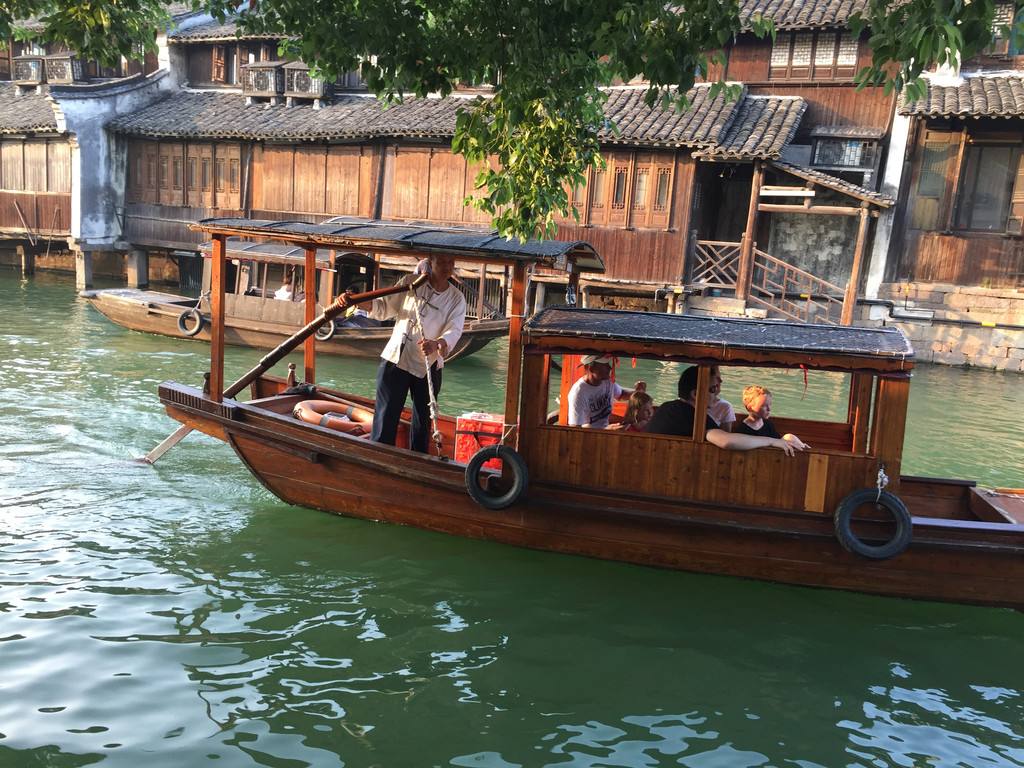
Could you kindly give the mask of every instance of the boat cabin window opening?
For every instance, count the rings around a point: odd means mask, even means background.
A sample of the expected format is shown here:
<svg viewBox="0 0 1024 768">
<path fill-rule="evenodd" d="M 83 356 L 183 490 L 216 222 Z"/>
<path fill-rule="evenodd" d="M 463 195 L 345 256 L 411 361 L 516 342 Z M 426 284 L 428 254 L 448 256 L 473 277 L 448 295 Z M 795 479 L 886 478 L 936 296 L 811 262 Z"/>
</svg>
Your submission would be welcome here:
<svg viewBox="0 0 1024 768">
<path fill-rule="evenodd" d="M 731 431 L 736 431 L 748 414 L 743 403 L 743 390 L 750 385 L 762 386 L 772 394 L 771 421 L 780 434 L 794 433 L 811 446 L 812 451 L 851 453 L 866 453 L 874 404 L 874 379 L 864 374 L 861 380 L 850 373 L 788 367 L 756 367 L 719 365 L 722 382 L 719 398 L 730 404 L 735 417 Z M 547 376 L 534 394 L 545 406 L 535 425 L 574 430 L 582 428 L 569 425 L 569 391 L 585 373 L 580 355 L 544 355 Z M 656 408 L 678 399 L 678 380 L 683 371 L 694 363 L 653 358 L 646 359 L 620 355 L 611 377 L 619 386 L 632 389 L 638 381 L 643 380 Z M 622 431 L 629 404 L 628 399 L 612 401 L 608 431 L 626 435 L 693 440 L 684 436 L 654 435 L 636 431 Z"/>
</svg>

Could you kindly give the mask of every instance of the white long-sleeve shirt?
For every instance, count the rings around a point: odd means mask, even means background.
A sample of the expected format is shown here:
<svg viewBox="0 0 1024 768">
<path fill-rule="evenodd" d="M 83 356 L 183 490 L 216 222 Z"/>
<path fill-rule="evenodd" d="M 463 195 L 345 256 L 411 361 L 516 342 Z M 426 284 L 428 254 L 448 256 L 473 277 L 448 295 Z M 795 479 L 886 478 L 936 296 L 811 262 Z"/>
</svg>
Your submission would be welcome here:
<svg viewBox="0 0 1024 768">
<path fill-rule="evenodd" d="M 396 323 L 392 334 L 381 355 L 383 359 L 391 362 L 414 376 L 424 377 L 428 371 L 418 344 L 421 338 L 445 340 L 449 353 L 453 351 L 463 332 L 466 310 L 466 302 L 460 291 L 449 283 L 443 292 L 437 293 L 427 280 L 415 290 L 415 295 L 407 291 L 382 298 L 373 301 L 369 317 L 379 320 L 395 319 Z M 443 358 L 438 351 L 430 356 L 430 365 L 437 363 L 439 367 L 443 367 Z M 418 301 L 423 328 L 417 327 L 414 303 Z M 410 282 L 412 277 L 405 277 L 402 282 Z"/>
</svg>

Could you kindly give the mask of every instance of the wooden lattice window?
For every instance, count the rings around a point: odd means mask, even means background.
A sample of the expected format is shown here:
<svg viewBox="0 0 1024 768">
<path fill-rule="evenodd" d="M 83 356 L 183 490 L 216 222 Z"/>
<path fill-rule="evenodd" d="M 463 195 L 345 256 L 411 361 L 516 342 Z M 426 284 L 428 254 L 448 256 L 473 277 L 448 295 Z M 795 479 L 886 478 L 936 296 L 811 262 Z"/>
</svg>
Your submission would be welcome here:
<svg viewBox="0 0 1024 768">
<path fill-rule="evenodd" d="M 670 190 L 672 174 L 672 168 L 661 167 L 657 169 L 657 177 L 654 204 L 653 209 L 655 213 L 664 213 L 668 211 L 669 206 Z"/>
<path fill-rule="evenodd" d="M 633 194 L 631 207 L 634 212 L 643 212 L 647 210 L 648 204 L 650 169 L 646 167 L 637 168 L 634 181 Z"/>
<path fill-rule="evenodd" d="M 996 3 L 992 23 L 992 43 L 983 50 L 984 55 L 1002 57 L 1017 53 L 1017 51 L 1011 49 L 1011 36 L 1008 31 L 1014 21 L 1014 5 L 1010 3 Z"/>
<path fill-rule="evenodd" d="M 210 190 L 210 161 L 206 158 L 201 158 L 201 188 L 204 192 Z"/>
<path fill-rule="evenodd" d="M 196 157 L 188 157 L 187 174 L 188 190 L 193 191 L 197 191 L 199 188 L 197 184 L 196 161 Z"/>
<path fill-rule="evenodd" d="M 168 158 L 165 156 L 161 156 L 159 161 L 158 182 L 160 189 L 167 189 L 168 169 Z"/>
<path fill-rule="evenodd" d="M 237 193 L 240 188 L 240 161 L 237 159 L 230 159 L 228 164 L 229 182 L 229 188 L 231 192 Z"/>
<path fill-rule="evenodd" d="M 591 190 L 590 201 L 592 210 L 599 211 L 603 211 L 605 206 L 606 171 L 602 169 L 594 172 L 593 177 L 593 185 Z"/>
<path fill-rule="evenodd" d="M 613 193 L 611 207 L 614 210 L 625 209 L 626 188 L 626 184 L 629 167 L 622 166 L 618 166 L 614 168 Z"/>
<path fill-rule="evenodd" d="M 853 78 L 856 72 L 859 41 L 850 31 L 839 32 L 822 30 L 815 32 L 807 31 L 801 32 L 779 33 L 773 43 L 769 65 L 769 78 L 775 80 L 848 80 Z"/>
<path fill-rule="evenodd" d="M 183 163 L 181 157 L 177 157 L 173 159 L 172 168 L 172 184 L 174 190 L 182 190 L 183 174 Z"/>
<path fill-rule="evenodd" d="M 215 188 L 217 192 L 224 192 L 226 183 L 224 164 L 224 160 L 218 157 L 215 161 Z"/>
</svg>

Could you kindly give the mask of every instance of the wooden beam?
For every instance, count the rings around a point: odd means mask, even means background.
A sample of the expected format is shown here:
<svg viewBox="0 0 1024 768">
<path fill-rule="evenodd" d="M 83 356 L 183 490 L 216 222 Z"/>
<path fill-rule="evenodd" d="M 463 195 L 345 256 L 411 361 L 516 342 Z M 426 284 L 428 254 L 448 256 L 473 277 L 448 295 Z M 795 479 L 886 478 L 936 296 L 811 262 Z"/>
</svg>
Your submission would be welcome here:
<svg viewBox="0 0 1024 768">
<path fill-rule="evenodd" d="M 316 260 L 317 249 L 308 246 L 305 250 L 304 301 L 304 323 L 309 325 L 317 316 L 316 283 L 317 279 Z M 304 381 L 308 384 L 315 384 L 315 334 L 311 334 L 304 342 Z"/>
<path fill-rule="evenodd" d="M 867 204 L 864 204 L 861 210 L 851 272 L 844 296 L 840 325 L 851 325 L 853 321 L 860 278 L 864 257 L 867 228 L 869 219 Z"/>
<path fill-rule="evenodd" d="M 225 267 L 226 235 L 213 235 L 211 256 L 211 324 L 210 397 L 215 403 L 223 400 L 224 377 L 225 281 L 226 271 Z"/>
<path fill-rule="evenodd" d="M 759 193 L 761 197 L 812 197 L 816 196 L 816 190 L 805 187 L 779 186 L 769 186 L 767 185 L 762 187 Z"/>
<path fill-rule="evenodd" d="M 776 204 L 762 203 L 757 206 L 758 212 L 777 213 L 790 213 L 833 215 L 860 216 L 861 207 L 836 206 L 822 206 L 814 205 L 810 206 L 800 205 Z M 877 212 L 872 212 L 871 215 L 877 216 Z"/>
<path fill-rule="evenodd" d="M 506 425 L 504 432 L 503 443 L 515 447 L 517 439 L 517 430 L 509 427 L 518 423 L 518 409 L 522 363 L 522 328 L 525 308 L 526 278 L 526 265 L 521 262 L 514 264 L 512 272 L 513 280 L 510 305 L 508 311 L 509 327 L 508 359 L 504 421 Z"/>
<path fill-rule="evenodd" d="M 862 454 L 867 451 L 868 429 L 870 418 L 870 410 L 874 380 L 873 375 L 861 373 L 851 374 L 850 385 L 848 415 L 848 423 L 851 427 L 852 433 L 852 444 L 850 448 L 852 452 Z"/>
<path fill-rule="evenodd" d="M 757 213 L 761 208 L 758 203 L 763 177 L 763 164 L 755 160 L 751 185 L 750 199 L 745 229 L 741 240 L 740 255 L 736 287 L 736 299 L 745 300 L 749 294 L 753 271 L 752 267 L 755 229 L 757 220 Z"/>
<path fill-rule="evenodd" d="M 477 320 L 481 321 L 483 318 L 485 304 L 484 300 L 486 284 L 486 264 L 481 264 L 479 268 L 478 285 L 478 291 L 476 309 Z"/>
<path fill-rule="evenodd" d="M 695 406 L 693 437 L 694 443 L 700 443 L 705 440 L 706 430 L 706 418 L 709 399 L 710 375 L 711 365 L 701 365 L 699 370 L 695 398 Z"/>
</svg>

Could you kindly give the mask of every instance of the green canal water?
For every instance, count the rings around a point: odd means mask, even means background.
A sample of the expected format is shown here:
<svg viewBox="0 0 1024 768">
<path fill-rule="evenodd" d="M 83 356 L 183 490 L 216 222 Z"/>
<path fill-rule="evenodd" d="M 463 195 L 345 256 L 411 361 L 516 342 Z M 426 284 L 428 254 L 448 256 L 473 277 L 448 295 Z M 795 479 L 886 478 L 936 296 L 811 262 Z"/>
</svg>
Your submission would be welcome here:
<svg viewBox="0 0 1024 768">
<path fill-rule="evenodd" d="M 41 275 L 24 282 L 13 270 L 0 275 L 0 766 L 521 766 L 1024 766 L 1024 613 L 882 598 L 656 570 L 530 551 L 342 518 L 284 505 L 263 489 L 221 443 L 192 435 L 152 469 L 129 463 L 173 430 L 154 393 L 163 379 L 198 383 L 207 364 L 207 345 L 130 333 L 111 324 L 75 296 L 70 278 Z M 976 478 L 988 484 L 1024 486 L 1023 377 L 923 366 L 914 376 L 905 472 Z M 447 369 L 441 401 L 447 412 L 496 408 L 503 385 L 501 350 L 496 347 Z M 776 413 L 837 413 L 845 396 L 840 377 L 811 376 L 806 390 L 798 372 L 771 377 Z M 321 378 L 368 394 L 375 366 L 368 361 L 330 360 L 321 364 Z M 671 392 L 679 368 L 640 362 L 638 370 L 664 398 Z M 252 351 L 228 349 L 229 375 L 242 373 L 257 359 Z M 725 392 L 736 403 L 738 389 L 765 373 L 733 371 Z"/>
</svg>

